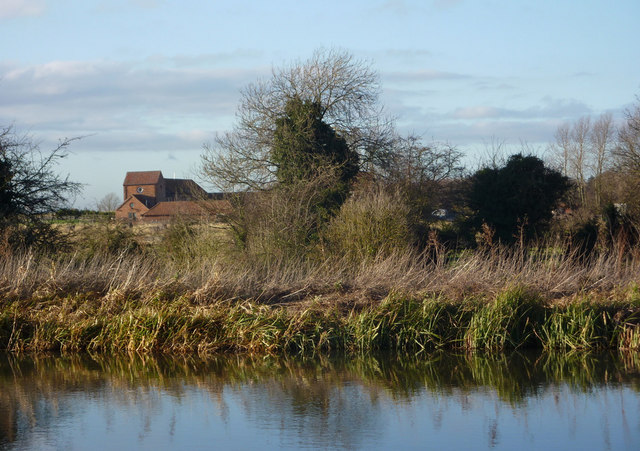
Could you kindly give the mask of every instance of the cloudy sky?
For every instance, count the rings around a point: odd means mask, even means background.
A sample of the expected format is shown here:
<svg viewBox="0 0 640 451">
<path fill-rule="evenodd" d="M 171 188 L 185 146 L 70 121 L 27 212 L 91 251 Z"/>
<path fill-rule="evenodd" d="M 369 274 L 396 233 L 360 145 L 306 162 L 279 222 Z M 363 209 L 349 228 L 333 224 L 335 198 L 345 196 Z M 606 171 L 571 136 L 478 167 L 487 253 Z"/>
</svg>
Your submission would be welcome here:
<svg viewBox="0 0 640 451">
<path fill-rule="evenodd" d="M 60 170 L 86 185 L 83 194 L 75 200 L 75 207 L 91 207 L 108 192 L 120 193 L 126 170 L 162 170 L 165 176 L 194 177 L 203 144 L 217 133 L 232 128 L 240 88 L 269 73 L 271 67 L 306 58 L 317 48 L 339 48 L 371 62 L 381 76 L 383 105 L 397 118 L 399 130 L 420 134 L 427 140 L 447 141 L 472 156 L 483 152 L 493 140 L 516 146 L 523 141 L 541 150 L 552 139 L 557 125 L 584 116 L 611 112 L 617 120 L 640 93 L 640 54 L 637 29 L 640 16 L 640 0 L 330 0 L 310 2 L 296 0 L 0 0 L 0 127 L 11 125 L 21 133 L 29 133 L 45 150 L 64 137 L 85 136 L 71 146 L 72 153 Z"/>
</svg>

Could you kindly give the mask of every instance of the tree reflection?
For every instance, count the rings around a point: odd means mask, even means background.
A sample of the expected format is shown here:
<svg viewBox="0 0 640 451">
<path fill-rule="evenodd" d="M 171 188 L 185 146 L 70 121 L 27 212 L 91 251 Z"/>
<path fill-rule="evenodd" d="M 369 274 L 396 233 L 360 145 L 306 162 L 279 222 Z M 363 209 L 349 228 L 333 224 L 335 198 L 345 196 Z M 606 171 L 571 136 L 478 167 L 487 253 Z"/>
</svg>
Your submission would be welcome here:
<svg viewBox="0 0 640 451">
<path fill-rule="evenodd" d="M 522 353 L 490 355 L 437 352 L 424 357 L 386 355 L 353 357 L 325 356 L 311 358 L 240 356 L 221 356 L 205 359 L 194 356 L 174 357 L 127 355 L 117 357 L 82 355 L 59 356 L 49 355 L 0 355 L 0 447 L 18 441 L 29 444 L 35 430 L 55 430 L 56 425 L 65 421 L 77 421 L 83 408 L 78 399 L 89 398 L 105 405 L 104 422 L 107 428 L 122 408 L 138 412 L 141 422 L 140 438 L 153 433 L 159 422 L 163 405 L 187 403 L 193 393 L 205 394 L 217 419 L 228 423 L 232 411 L 230 403 L 241 410 L 247 420 L 261 429 L 286 431 L 291 439 L 339 447 L 356 448 L 362 446 L 362 440 L 380 433 L 385 427 L 380 412 L 386 408 L 424 407 L 426 394 L 430 403 L 427 407 L 435 430 L 441 429 L 447 412 L 455 408 L 463 412 L 472 408 L 477 393 L 489 393 L 497 409 L 488 415 L 486 425 L 487 447 L 499 444 L 502 433 L 499 419 L 499 409 L 518 409 L 545 395 L 555 401 L 555 409 L 571 412 L 571 398 L 567 400 L 565 386 L 574 391 L 587 393 L 606 384 L 621 384 L 639 390 L 640 358 L 638 354 L 538 353 Z M 172 436 L 180 416 L 174 412 L 167 426 L 167 433 Z"/>
</svg>

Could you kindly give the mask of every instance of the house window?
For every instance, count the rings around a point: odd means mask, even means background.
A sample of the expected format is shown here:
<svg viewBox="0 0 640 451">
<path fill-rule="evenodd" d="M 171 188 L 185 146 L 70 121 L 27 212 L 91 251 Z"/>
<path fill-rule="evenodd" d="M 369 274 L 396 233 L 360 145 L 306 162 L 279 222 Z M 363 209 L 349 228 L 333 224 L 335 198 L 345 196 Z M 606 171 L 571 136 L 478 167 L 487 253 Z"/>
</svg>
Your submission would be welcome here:
<svg viewBox="0 0 640 451">
<path fill-rule="evenodd" d="M 133 202 L 129 204 L 130 208 L 133 209 L 135 205 Z"/>
<path fill-rule="evenodd" d="M 142 193 L 144 189 L 142 188 L 144 187 L 137 187 L 137 191 L 138 193 Z"/>
<path fill-rule="evenodd" d="M 136 213 L 134 213 L 130 212 L 128 215 L 129 219 L 135 220 L 136 218 Z"/>
</svg>

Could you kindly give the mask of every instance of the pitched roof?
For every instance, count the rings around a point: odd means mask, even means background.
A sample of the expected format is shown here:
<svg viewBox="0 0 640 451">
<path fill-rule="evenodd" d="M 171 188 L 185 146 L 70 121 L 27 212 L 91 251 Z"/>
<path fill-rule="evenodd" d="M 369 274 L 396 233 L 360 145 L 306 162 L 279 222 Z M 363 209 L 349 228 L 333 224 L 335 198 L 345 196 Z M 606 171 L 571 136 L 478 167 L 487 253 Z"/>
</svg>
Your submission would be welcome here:
<svg viewBox="0 0 640 451">
<path fill-rule="evenodd" d="M 167 198 L 178 198 L 182 197 L 203 199 L 207 197 L 207 192 L 191 179 L 165 179 L 166 193 Z"/>
<path fill-rule="evenodd" d="M 165 216 L 184 215 L 199 215 L 205 212 L 203 208 L 199 206 L 197 202 L 189 201 L 175 201 L 171 202 L 161 202 L 157 204 L 147 212 L 145 213 L 145 217 Z"/>
<path fill-rule="evenodd" d="M 163 177 L 161 171 L 139 171 L 127 172 L 123 185 L 125 186 L 136 185 L 149 185 L 158 183 Z"/>
<path fill-rule="evenodd" d="M 146 206 L 149 204 L 148 199 L 154 199 L 148 196 L 144 196 L 136 194 L 132 194 L 126 200 L 115 209 L 119 210 L 124 206 L 128 204 L 135 199 L 136 200 L 138 201 L 141 206 L 148 209 L 150 207 Z"/>
<path fill-rule="evenodd" d="M 144 213 L 144 217 L 147 218 L 182 215 L 183 216 L 196 216 L 209 214 L 226 213 L 231 212 L 231 204 L 227 201 L 210 201 L 206 202 L 184 201 L 173 201 L 169 202 L 161 202 L 157 204 L 148 211 Z"/>
</svg>

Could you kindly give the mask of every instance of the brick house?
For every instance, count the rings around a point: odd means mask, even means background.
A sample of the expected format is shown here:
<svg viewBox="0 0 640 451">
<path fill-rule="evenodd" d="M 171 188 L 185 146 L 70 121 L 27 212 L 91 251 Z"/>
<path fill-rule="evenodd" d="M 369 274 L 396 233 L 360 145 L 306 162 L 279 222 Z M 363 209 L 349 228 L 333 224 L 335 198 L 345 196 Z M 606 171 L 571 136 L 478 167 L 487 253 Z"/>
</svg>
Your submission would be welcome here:
<svg viewBox="0 0 640 451">
<path fill-rule="evenodd" d="M 208 193 L 191 179 L 165 179 L 160 171 L 140 171 L 138 172 L 127 172 L 123 185 L 123 193 L 124 201 L 115 211 L 116 219 L 130 221 L 165 222 L 177 217 L 184 217 L 195 218 L 210 217 L 231 212 L 231 206 L 221 193 Z"/>
</svg>

